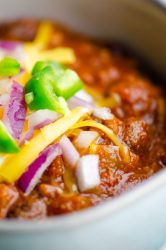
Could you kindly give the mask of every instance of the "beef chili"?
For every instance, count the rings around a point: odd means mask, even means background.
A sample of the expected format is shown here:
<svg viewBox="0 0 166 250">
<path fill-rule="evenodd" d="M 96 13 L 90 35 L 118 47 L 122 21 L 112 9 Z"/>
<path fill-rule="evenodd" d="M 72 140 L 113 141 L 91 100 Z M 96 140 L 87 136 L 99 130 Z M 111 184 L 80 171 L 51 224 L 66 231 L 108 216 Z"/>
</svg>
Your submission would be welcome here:
<svg viewBox="0 0 166 250">
<path fill-rule="evenodd" d="M 154 175 L 158 171 L 165 167 L 166 163 L 165 105 L 164 92 L 158 87 L 146 76 L 141 73 L 136 59 L 124 56 L 119 46 L 106 47 L 86 37 L 74 33 L 58 24 L 47 21 L 23 20 L 0 24 L 0 31 L 0 149 L 0 219 L 12 218 L 27 219 L 41 219 L 51 216 L 73 212 L 93 206 L 119 195 Z"/>
</svg>

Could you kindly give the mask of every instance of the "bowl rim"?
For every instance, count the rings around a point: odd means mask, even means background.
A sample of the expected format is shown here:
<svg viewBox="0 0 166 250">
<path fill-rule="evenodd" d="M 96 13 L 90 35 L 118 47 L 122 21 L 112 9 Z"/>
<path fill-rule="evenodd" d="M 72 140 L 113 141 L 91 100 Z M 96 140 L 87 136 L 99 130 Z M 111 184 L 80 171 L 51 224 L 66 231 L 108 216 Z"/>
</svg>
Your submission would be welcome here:
<svg viewBox="0 0 166 250">
<path fill-rule="evenodd" d="M 152 195 L 152 192 L 157 192 L 158 189 L 166 186 L 166 169 L 163 169 L 147 180 L 142 183 L 137 185 L 134 189 L 123 194 L 119 196 L 103 202 L 96 206 L 77 212 L 71 214 L 49 217 L 44 220 L 38 220 L 26 221 L 14 219 L 8 220 L 4 220 L 0 221 L 0 233 L 17 233 L 17 232 L 21 233 L 25 233 L 30 231 L 33 232 L 39 232 L 52 229 L 59 231 L 60 230 L 70 229 L 72 227 L 77 227 L 86 224 L 101 220 L 107 216 L 111 216 L 126 208 L 136 202 L 150 194 Z M 162 12 L 166 12 L 166 1 L 162 0 L 147 0 L 147 2 L 156 7 Z"/>
</svg>

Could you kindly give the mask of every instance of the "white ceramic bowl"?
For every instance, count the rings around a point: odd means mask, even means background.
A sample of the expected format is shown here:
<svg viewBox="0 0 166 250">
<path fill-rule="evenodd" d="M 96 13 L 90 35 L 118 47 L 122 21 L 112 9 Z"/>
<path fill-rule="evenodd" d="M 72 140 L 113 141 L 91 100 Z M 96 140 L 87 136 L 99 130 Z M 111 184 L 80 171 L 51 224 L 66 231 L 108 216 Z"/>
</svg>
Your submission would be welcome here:
<svg viewBox="0 0 166 250">
<path fill-rule="evenodd" d="M 43 250 L 47 249 L 52 250 L 68 250 L 72 249 L 83 250 L 123 250 L 159 250 L 166 240 L 166 170 L 164 170 L 150 180 L 134 189 L 134 190 L 115 199 L 111 202 L 107 202 L 98 206 L 75 214 L 59 217 L 51 218 L 45 221 L 33 222 L 7 221 L 0 222 L 0 250 Z M 164 4 L 154 1 L 142 0 L 54 0 L 0 0 L 0 18 L 1 20 L 27 16 L 36 17 L 50 17 L 67 24 L 80 32 L 107 39 L 114 39 L 122 41 L 128 45 L 147 60 L 158 72 L 164 76 L 166 75 L 166 15 Z"/>
</svg>

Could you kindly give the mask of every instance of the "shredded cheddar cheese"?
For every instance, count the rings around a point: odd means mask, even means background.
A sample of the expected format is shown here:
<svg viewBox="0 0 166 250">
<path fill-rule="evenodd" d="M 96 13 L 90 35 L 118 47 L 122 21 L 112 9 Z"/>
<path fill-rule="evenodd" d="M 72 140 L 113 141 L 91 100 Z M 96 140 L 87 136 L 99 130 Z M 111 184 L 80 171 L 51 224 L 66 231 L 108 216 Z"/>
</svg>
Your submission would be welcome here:
<svg viewBox="0 0 166 250">
<path fill-rule="evenodd" d="M 73 49 L 66 47 L 58 47 L 54 49 L 49 50 L 48 47 L 50 40 L 50 38 L 53 33 L 53 27 L 51 23 L 46 21 L 41 23 L 38 29 L 38 31 L 34 41 L 25 43 L 24 47 L 25 49 L 26 55 L 25 62 L 25 66 L 29 73 L 32 69 L 34 65 L 37 61 L 44 60 L 52 60 L 57 61 L 57 62 L 66 64 L 73 63 L 76 59 Z"/>
<path fill-rule="evenodd" d="M 40 60 L 52 60 L 56 61 L 60 63 L 73 63 L 76 59 L 74 52 L 71 48 L 65 47 L 57 47 L 57 48 L 50 50 L 40 52 L 39 57 Z"/>
<path fill-rule="evenodd" d="M 89 112 L 89 110 L 85 108 L 81 108 L 79 107 L 73 110 L 72 110 L 70 114 L 61 118 L 53 123 L 50 124 L 40 129 L 39 131 L 31 140 L 24 144 L 19 153 L 12 155 L 8 156 L 5 160 L 0 166 L 0 181 L 5 181 L 11 183 L 15 182 L 25 171 L 27 168 L 38 156 L 48 145 L 54 142 L 57 138 L 63 134 L 82 118 L 86 116 Z"/>
<path fill-rule="evenodd" d="M 54 29 L 53 31 L 53 26 L 49 21 L 45 21 L 41 23 L 38 29 L 37 35 L 36 36 L 33 42 L 33 46 L 37 47 L 39 50 L 44 49 L 49 45 L 50 39 L 52 36 Z"/>
<path fill-rule="evenodd" d="M 100 91 L 97 90 L 88 86 L 89 87 L 85 86 L 85 89 L 93 98 L 97 107 L 108 107 L 113 108 L 117 106 L 118 104 L 118 102 L 115 96 L 115 95 L 112 94 L 111 96 L 107 98 L 103 98 L 102 93 L 101 95 Z"/>
<path fill-rule="evenodd" d="M 113 142 L 113 143 L 119 147 L 121 155 L 123 156 L 125 162 L 129 162 L 130 160 L 130 156 L 129 152 L 128 147 L 120 142 L 119 138 L 115 135 L 113 131 L 104 125 L 97 122 L 93 120 L 85 120 L 87 121 L 83 121 L 79 122 L 72 127 L 72 129 L 76 128 L 87 127 L 94 127 L 99 129 L 105 133 Z"/>
</svg>

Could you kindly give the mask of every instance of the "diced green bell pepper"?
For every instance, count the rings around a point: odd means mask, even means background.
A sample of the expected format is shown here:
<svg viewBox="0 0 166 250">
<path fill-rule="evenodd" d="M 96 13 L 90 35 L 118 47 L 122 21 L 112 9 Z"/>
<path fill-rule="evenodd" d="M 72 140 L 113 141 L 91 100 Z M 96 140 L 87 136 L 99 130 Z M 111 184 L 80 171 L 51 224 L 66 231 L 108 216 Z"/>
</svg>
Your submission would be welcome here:
<svg viewBox="0 0 166 250">
<path fill-rule="evenodd" d="M 83 83 L 75 71 L 68 69 L 64 66 L 55 62 L 50 61 L 42 62 L 42 61 L 36 63 L 32 71 L 32 77 L 25 86 L 25 98 L 26 102 L 31 110 L 45 109 L 49 109 L 54 110 L 62 114 L 66 114 L 68 112 L 68 108 L 65 100 L 67 100 L 74 95 L 78 91 L 83 88 Z"/>
<path fill-rule="evenodd" d="M 64 97 L 67 100 L 73 96 L 76 93 L 83 88 L 83 83 L 76 72 L 70 69 L 66 69 L 63 74 L 59 77 L 57 79 L 54 83 L 54 88 L 57 95 L 60 96 Z"/>
<path fill-rule="evenodd" d="M 8 57 L 6 57 L 0 61 L 0 76 L 14 76 L 18 74 L 19 74 L 20 70 L 20 65 L 18 61 L 16 59 Z"/>
<path fill-rule="evenodd" d="M 83 83 L 76 72 L 72 70 L 67 68 L 63 65 L 55 62 L 53 61 L 40 61 L 36 63 L 32 71 L 32 75 L 36 75 L 35 74 L 40 72 L 47 67 L 49 67 L 53 70 L 52 74 L 53 78 L 53 82 L 52 83 L 54 86 L 54 91 L 55 91 L 57 96 L 60 96 L 66 99 L 67 100 L 71 97 L 77 92 L 81 89 L 83 88 Z M 53 75 L 54 72 L 54 77 Z"/>
<path fill-rule="evenodd" d="M 47 67 L 38 73 L 37 73 L 29 80 L 25 86 L 25 99 L 28 105 L 31 110 L 46 109 L 54 110 L 55 111 L 62 114 L 66 114 L 68 112 L 68 108 L 66 103 L 65 100 L 61 97 L 59 97 L 55 94 L 54 89 L 53 81 L 54 77 L 54 73 L 52 69 L 49 67 Z"/>
<path fill-rule="evenodd" d="M 49 66 L 59 74 L 62 72 L 63 72 L 64 69 L 66 69 L 66 66 L 53 61 L 38 61 L 34 66 L 32 70 L 32 75 L 34 75 L 42 70 L 46 67 Z"/>
<path fill-rule="evenodd" d="M 0 152 L 7 153 L 15 153 L 19 152 L 19 148 L 16 142 L 8 132 L 3 123 L 2 122 L 1 120 L 0 123 Z"/>
</svg>

